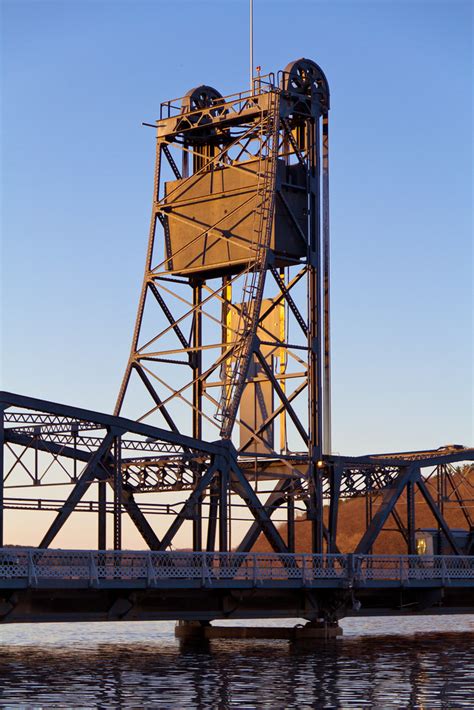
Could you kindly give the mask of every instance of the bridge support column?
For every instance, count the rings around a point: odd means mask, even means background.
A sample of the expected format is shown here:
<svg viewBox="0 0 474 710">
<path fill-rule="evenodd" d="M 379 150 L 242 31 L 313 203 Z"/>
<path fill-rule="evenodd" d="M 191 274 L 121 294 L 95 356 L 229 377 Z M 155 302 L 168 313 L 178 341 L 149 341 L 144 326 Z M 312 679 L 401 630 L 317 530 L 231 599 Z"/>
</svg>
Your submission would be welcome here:
<svg viewBox="0 0 474 710">
<path fill-rule="evenodd" d="M 337 622 L 330 622 L 322 620 L 308 622 L 308 623 L 303 626 L 294 628 L 294 641 L 301 641 L 317 639 L 332 639 L 342 636 L 343 631 Z"/>
<path fill-rule="evenodd" d="M 175 627 L 175 637 L 183 641 L 200 641 L 208 638 L 206 635 L 206 629 L 210 628 L 210 621 L 198 621 L 178 620 Z"/>
<path fill-rule="evenodd" d="M 175 637 L 183 641 L 202 641 L 214 639 L 280 639 L 294 642 L 332 639 L 342 636 L 343 631 L 337 622 L 317 621 L 309 622 L 303 626 L 290 627 L 264 626 L 213 626 L 207 621 L 182 621 L 177 622 L 175 629 Z"/>
</svg>

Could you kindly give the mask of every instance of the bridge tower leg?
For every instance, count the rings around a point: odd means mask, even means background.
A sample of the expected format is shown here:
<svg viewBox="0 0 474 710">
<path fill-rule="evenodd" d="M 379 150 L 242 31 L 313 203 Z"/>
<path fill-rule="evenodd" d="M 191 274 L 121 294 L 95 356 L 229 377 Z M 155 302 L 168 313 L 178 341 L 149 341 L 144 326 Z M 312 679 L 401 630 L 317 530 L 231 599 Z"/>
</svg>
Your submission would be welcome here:
<svg viewBox="0 0 474 710">
<path fill-rule="evenodd" d="M 4 407 L 0 407 L 0 549 L 4 544 Z"/>
<path fill-rule="evenodd" d="M 329 86 L 320 66 L 309 60 L 303 58 L 289 64 L 278 76 L 258 77 L 250 92 L 224 97 L 214 88 L 202 85 L 188 92 L 180 105 L 164 102 L 157 126 L 157 148 L 151 219 L 144 277 L 130 355 L 114 411 L 194 438 L 232 442 L 240 472 L 257 492 L 265 482 L 286 477 L 300 484 L 288 489 L 306 495 L 312 519 L 314 552 L 324 551 L 322 512 L 324 456 L 330 452 L 329 226 Z M 237 484 L 234 476 L 219 472 L 218 490 L 207 487 L 192 505 L 192 542 L 194 550 L 202 550 L 203 518 L 208 517 L 207 548 L 213 548 L 217 529 L 220 551 L 229 549 L 232 498 L 244 493 L 249 509 L 255 512 L 245 485 Z M 255 521 L 270 534 L 273 548 L 281 546 L 270 519 L 273 509 Z M 197 490 L 210 462 L 193 462 L 193 487 Z M 142 464 L 149 473 L 155 462 L 148 460 Z"/>
<path fill-rule="evenodd" d="M 104 480 L 99 480 L 97 485 L 98 491 L 98 550 L 105 550 L 107 546 L 106 535 L 106 496 L 107 482 Z"/>
</svg>

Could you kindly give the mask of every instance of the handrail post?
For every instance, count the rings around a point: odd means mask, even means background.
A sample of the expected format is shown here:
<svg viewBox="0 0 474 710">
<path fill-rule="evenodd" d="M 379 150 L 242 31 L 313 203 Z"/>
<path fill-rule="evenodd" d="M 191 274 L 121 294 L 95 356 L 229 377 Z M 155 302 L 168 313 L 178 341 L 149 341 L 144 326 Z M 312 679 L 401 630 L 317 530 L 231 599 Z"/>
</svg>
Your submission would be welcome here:
<svg viewBox="0 0 474 710">
<path fill-rule="evenodd" d="M 207 562 L 207 554 L 208 553 L 204 552 L 200 554 L 202 554 L 201 563 L 201 581 L 202 587 L 205 587 L 206 585 Z"/>
<path fill-rule="evenodd" d="M 347 580 L 351 588 L 354 584 L 354 575 L 355 577 L 354 571 L 355 573 L 354 566 L 354 553 L 348 553 L 347 556 Z"/>
<path fill-rule="evenodd" d="M 99 581 L 97 568 L 94 561 L 94 552 L 90 550 L 89 557 L 89 585 L 92 586 L 98 585 Z"/>
<path fill-rule="evenodd" d="M 33 570 L 33 563 L 31 550 L 28 550 L 27 555 L 27 568 L 28 582 L 28 586 L 32 586 Z"/>
<path fill-rule="evenodd" d="M 32 586 L 37 583 L 37 578 L 31 549 L 27 551 L 27 564 L 28 582 L 28 586 Z"/>
<path fill-rule="evenodd" d="M 152 561 L 151 551 L 148 551 L 147 556 L 147 586 L 149 587 L 155 584 L 156 580 Z"/>
</svg>

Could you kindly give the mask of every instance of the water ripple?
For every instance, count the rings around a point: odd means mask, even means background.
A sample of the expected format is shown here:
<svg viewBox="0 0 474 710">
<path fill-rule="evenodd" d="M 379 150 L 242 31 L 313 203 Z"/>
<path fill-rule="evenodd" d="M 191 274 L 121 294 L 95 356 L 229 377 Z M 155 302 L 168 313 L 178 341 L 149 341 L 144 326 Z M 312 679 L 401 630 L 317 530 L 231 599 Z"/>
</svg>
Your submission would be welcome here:
<svg viewBox="0 0 474 710">
<path fill-rule="evenodd" d="M 281 641 L 215 641 L 199 646 L 182 646 L 173 638 L 173 625 L 169 623 L 69 624 L 0 627 L 0 707 L 111 708 L 269 708 L 472 708 L 474 693 L 474 632 L 472 617 L 439 620 L 426 617 L 422 619 L 346 620 L 346 636 L 341 640 L 300 646 Z"/>
</svg>

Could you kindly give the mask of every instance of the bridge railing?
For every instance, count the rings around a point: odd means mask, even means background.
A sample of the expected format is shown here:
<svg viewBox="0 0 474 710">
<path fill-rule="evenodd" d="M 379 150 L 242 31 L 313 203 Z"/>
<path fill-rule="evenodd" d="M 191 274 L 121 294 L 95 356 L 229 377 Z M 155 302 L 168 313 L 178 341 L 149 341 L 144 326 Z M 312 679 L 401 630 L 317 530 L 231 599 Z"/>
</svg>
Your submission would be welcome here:
<svg viewBox="0 0 474 710">
<path fill-rule="evenodd" d="M 461 579 L 474 579 L 474 557 L 405 555 L 299 554 L 251 553 L 223 553 L 124 551 L 46 550 L 19 548 L 0 548 L 0 580 L 26 580 L 33 586 L 42 581 L 86 581 L 91 584 L 105 582 L 129 582 L 142 579 L 149 585 L 160 582 L 184 580 L 200 580 L 203 585 L 224 581 L 263 583 L 299 581 L 305 585 L 321 580 L 344 581 L 351 584 L 396 581 L 401 583 L 416 580 L 439 580 L 444 583 Z"/>
<path fill-rule="evenodd" d="M 429 580 L 438 579 L 446 581 L 453 579 L 474 579 L 474 556 L 453 556 L 441 555 L 437 556 L 419 555 L 402 555 L 398 556 L 390 555 L 361 555 L 354 557 L 356 578 L 361 581 L 382 580 Z"/>
<path fill-rule="evenodd" d="M 262 581 L 303 579 L 308 580 L 322 578 L 328 579 L 345 577 L 347 573 L 347 555 L 331 555 L 252 553 L 221 553 L 125 551 L 89 551 L 49 550 L 4 548 L 0 550 L 0 579 L 28 578 L 33 581 L 38 579 L 79 580 L 89 579 L 102 580 L 129 580 L 146 578 L 152 581 L 185 579 Z"/>
</svg>

